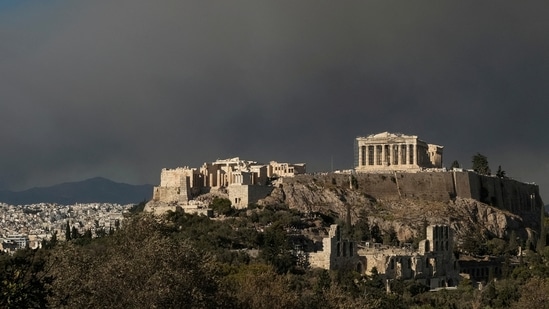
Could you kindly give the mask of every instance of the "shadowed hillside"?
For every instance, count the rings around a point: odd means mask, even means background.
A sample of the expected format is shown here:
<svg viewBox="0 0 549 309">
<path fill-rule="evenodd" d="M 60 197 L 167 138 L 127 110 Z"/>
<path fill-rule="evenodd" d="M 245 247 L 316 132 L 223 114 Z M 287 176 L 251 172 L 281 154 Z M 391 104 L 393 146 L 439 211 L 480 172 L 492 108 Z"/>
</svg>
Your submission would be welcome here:
<svg viewBox="0 0 549 309">
<path fill-rule="evenodd" d="M 431 173 L 397 174 L 359 174 L 354 176 L 341 174 L 307 175 L 279 180 L 270 196 L 258 203 L 264 205 L 283 204 L 306 213 L 321 213 L 337 217 L 341 220 L 350 220 L 352 224 L 361 217 L 367 217 L 371 224 L 376 224 L 385 230 L 394 229 L 402 241 L 416 236 L 424 224 L 449 224 L 455 230 L 458 237 L 473 231 L 489 237 L 508 237 L 513 230 L 524 239 L 531 237 L 533 231 L 539 231 L 541 199 L 535 186 L 511 180 L 494 179 L 467 173 L 461 173 L 461 179 L 452 173 Z M 529 199 L 530 194 L 534 194 L 536 199 Z"/>
</svg>

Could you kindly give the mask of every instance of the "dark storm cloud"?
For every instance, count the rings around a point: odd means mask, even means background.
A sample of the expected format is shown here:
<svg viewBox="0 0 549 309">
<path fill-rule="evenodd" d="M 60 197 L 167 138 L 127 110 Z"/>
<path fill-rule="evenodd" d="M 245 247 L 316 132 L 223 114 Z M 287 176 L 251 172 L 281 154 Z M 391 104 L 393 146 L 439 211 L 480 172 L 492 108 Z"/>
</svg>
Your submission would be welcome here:
<svg viewBox="0 0 549 309">
<path fill-rule="evenodd" d="M 323 1 L 165 1 L 113 1 L 25 3 L 14 7 L 0 5 L 0 139 L 4 145 L 0 165 L 0 185 L 22 188 L 99 175 L 133 183 L 158 183 L 159 168 L 198 164 L 233 155 L 261 161 L 275 160 L 307 163 L 311 170 L 329 170 L 333 158 L 335 168 L 351 168 L 353 161 L 353 137 L 387 130 L 418 135 L 426 141 L 444 145 L 446 165 L 456 159 L 469 168 L 471 156 L 478 151 L 488 156 L 494 171 L 499 164 L 513 177 L 539 183 L 548 196 L 549 153 L 546 126 L 549 73 L 546 4 L 502 2 L 490 5 L 480 3 L 396 3 L 384 1 L 336 2 Z"/>
</svg>

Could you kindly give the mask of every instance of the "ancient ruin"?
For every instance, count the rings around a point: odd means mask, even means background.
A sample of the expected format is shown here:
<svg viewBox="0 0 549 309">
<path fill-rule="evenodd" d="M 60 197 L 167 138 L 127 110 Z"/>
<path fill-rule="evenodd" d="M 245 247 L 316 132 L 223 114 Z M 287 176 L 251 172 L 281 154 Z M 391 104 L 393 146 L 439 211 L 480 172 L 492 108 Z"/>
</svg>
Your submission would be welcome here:
<svg viewBox="0 0 549 309">
<path fill-rule="evenodd" d="M 330 270 L 341 269 L 352 269 L 362 274 L 371 275 L 374 267 L 384 280 L 403 279 L 414 279 L 432 289 L 443 287 L 449 287 L 456 286 L 459 280 L 459 267 L 453 253 L 453 237 L 451 228 L 446 225 L 429 225 L 426 230 L 426 238 L 419 243 L 419 248 L 415 251 L 409 243 L 398 247 L 383 245 L 379 243 L 358 243 L 342 239 L 339 225 L 331 225 L 328 237 L 323 239 L 323 250 L 309 253 L 309 262 L 311 266 Z"/>
<path fill-rule="evenodd" d="M 342 238 L 340 227 L 336 224 L 332 224 L 328 232 L 328 237 L 322 239 L 322 250 L 309 253 L 308 260 L 311 267 L 316 267 L 329 270 L 342 269 L 354 269 L 360 273 L 364 272 L 365 259 L 359 257 L 357 253 L 356 243 Z"/>
<path fill-rule="evenodd" d="M 269 184 L 270 180 L 279 177 L 292 177 L 306 172 L 306 164 L 298 164 L 280 163 L 272 160 L 269 164 L 262 164 L 255 161 L 242 160 L 238 157 L 219 160 L 210 163 L 204 163 L 200 168 L 181 167 L 170 169 L 164 168 L 161 172 L 160 185 L 153 188 L 153 198 L 147 205 L 146 209 L 157 213 L 162 213 L 168 210 L 173 210 L 177 207 L 181 207 L 187 212 L 207 214 L 207 205 L 195 199 L 199 195 L 212 192 L 228 195 L 233 207 L 238 208 L 246 208 L 250 203 L 254 203 L 265 197 L 271 192 L 272 188 Z"/>
<path fill-rule="evenodd" d="M 410 136 L 398 133 L 383 132 L 383 133 L 369 135 L 365 137 L 357 137 L 355 140 L 355 172 L 362 172 L 391 171 L 417 171 L 427 168 L 442 168 L 442 159 L 443 147 L 438 145 L 428 144 L 420 139 L 416 136 Z"/>
</svg>

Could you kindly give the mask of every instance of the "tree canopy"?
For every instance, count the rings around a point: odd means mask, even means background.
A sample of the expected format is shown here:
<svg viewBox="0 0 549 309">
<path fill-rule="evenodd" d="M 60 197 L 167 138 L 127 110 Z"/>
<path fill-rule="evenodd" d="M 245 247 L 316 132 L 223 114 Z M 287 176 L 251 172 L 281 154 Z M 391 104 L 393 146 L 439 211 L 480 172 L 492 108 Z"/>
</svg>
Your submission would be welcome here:
<svg viewBox="0 0 549 309">
<path fill-rule="evenodd" d="M 471 280 L 462 280 L 457 290 L 444 290 L 433 294 L 420 280 L 392 280 L 389 284 L 391 292 L 387 292 L 383 275 L 374 268 L 369 274 L 360 274 L 352 269 L 328 270 L 312 269 L 299 263 L 298 250 L 308 244 L 294 231 L 302 227 L 326 228 L 333 222 L 331 217 L 308 218 L 296 210 L 285 207 L 271 208 L 258 206 L 252 210 L 239 212 L 213 220 L 205 216 L 187 214 L 181 211 L 171 212 L 161 218 L 144 213 L 132 215 L 117 229 L 108 234 L 94 238 L 81 236 L 63 242 L 53 239 L 38 250 L 22 250 L 12 256 L 0 253 L 0 308 L 276 308 L 530 308 L 545 303 L 549 289 L 549 259 L 549 248 L 544 246 L 527 250 L 523 261 L 511 268 L 509 263 L 511 256 L 516 255 L 520 241 L 514 232 L 505 239 L 479 237 L 480 232 L 472 231 L 461 240 L 460 252 L 506 256 L 501 277 L 497 281 L 489 279 L 483 290 L 474 289 Z M 350 238 L 359 241 L 370 240 L 394 245 L 397 240 L 394 228 L 381 229 L 377 223 L 368 223 L 368 213 L 361 211 L 359 220 L 351 228 Z M 531 293 L 533 287 L 539 287 L 540 291 Z"/>
<path fill-rule="evenodd" d="M 496 171 L 496 176 L 499 178 L 506 178 L 506 173 L 503 169 L 502 171 L 502 168 L 500 164 L 498 167 L 497 173 Z"/>
<path fill-rule="evenodd" d="M 473 166 L 472 169 L 479 174 L 484 175 L 491 175 L 491 171 L 488 162 L 487 157 L 479 153 L 478 153 L 472 157 L 472 162 Z"/>
</svg>

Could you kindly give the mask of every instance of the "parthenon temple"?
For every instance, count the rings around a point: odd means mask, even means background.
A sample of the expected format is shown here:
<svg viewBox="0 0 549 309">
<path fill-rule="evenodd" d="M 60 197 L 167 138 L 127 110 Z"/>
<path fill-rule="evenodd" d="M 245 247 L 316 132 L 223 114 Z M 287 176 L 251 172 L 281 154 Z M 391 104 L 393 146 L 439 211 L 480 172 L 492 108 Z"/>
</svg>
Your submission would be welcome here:
<svg viewBox="0 0 549 309">
<path fill-rule="evenodd" d="M 417 171 L 426 168 L 442 168 L 442 158 L 443 146 L 428 144 L 414 135 L 410 136 L 398 133 L 383 132 L 383 133 L 369 135 L 365 137 L 357 137 L 355 140 L 355 172 L 362 172 L 389 171 Z"/>
</svg>

